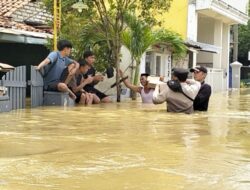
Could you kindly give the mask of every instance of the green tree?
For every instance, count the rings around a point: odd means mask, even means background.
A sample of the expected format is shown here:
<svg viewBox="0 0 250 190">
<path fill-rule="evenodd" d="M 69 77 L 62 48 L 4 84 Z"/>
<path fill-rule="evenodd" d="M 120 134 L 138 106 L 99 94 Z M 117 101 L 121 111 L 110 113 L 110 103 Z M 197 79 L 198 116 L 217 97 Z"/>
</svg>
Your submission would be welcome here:
<svg viewBox="0 0 250 190">
<path fill-rule="evenodd" d="M 248 51 L 250 51 L 250 23 L 249 20 L 247 25 L 239 25 L 239 37 L 238 54 L 238 60 L 244 64 L 245 65 L 249 64 L 248 63 Z M 250 15 L 250 10 L 249 8 L 248 11 L 248 15 Z M 250 9 L 250 0 L 249 2 L 249 7 Z"/>
<path fill-rule="evenodd" d="M 117 72 L 120 68 L 120 52 L 122 44 L 122 31 L 126 28 L 124 16 L 126 12 L 136 12 L 137 17 L 141 19 L 145 22 L 153 26 L 159 24 L 160 22 L 156 20 L 154 16 L 155 12 L 162 14 L 167 11 L 170 7 L 172 0 L 85 0 L 85 2 L 88 6 L 88 9 L 83 11 L 82 13 L 72 13 L 72 5 L 78 1 L 76 0 L 64 0 L 62 5 L 63 13 L 62 32 L 61 36 L 64 36 L 64 30 L 68 31 L 67 35 L 71 35 L 72 31 L 74 34 L 72 35 L 76 36 L 77 33 L 74 32 L 75 29 L 65 25 L 71 24 L 79 17 L 80 17 L 92 25 L 96 26 L 95 30 L 98 31 L 104 35 L 106 41 L 107 49 L 110 50 L 110 60 L 112 60 Z M 44 0 L 51 11 L 52 5 L 52 0 Z M 117 86 L 117 101 L 120 102 L 120 89 L 118 84 Z M 73 18 L 69 23 L 67 16 L 64 16 L 68 14 L 72 14 L 77 18 Z M 118 73 L 116 77 L 117 85 L 119 80 L 119 79 Z M 81 26 L 81 22 L 78 22 L 74 24 Z M 79 39 L 79 35 L 75 38 Z M 64 25 L 66 28 L 68 29 L 64 29 Z M 84 24 L 82 26 L 84 29 Z"/>
<path fill-rule="evenodd" d="M 175 57 L 181 57 L 185 54 L 186 50 L 186 46 L 184 44 L 182 38 L 178 34 L 168 30 L 163 29 L 159 30 L 153 31 L 150 25 L 144 21 L 139 19 L 135 16 L 130 14 L 126 14 L 125 21 L 128 27 L 122 34 L 122 43 L 127 47 L 131 54 L 132 60 L 132 69 L 135 61 L 135 71 L 133 75 L 133 80 L 132 80 L 134 85 L 138 85 L 139 79 L 139 75 L 140 61 L 142 56 L 150 46 L 155 45 L 159 43 L 165 43 L 172 48 L 172 52 L 174 53 Z M 136 99 L 136 96 L 133 92 L 132 97 L 134 99 Z"/>
</svg>

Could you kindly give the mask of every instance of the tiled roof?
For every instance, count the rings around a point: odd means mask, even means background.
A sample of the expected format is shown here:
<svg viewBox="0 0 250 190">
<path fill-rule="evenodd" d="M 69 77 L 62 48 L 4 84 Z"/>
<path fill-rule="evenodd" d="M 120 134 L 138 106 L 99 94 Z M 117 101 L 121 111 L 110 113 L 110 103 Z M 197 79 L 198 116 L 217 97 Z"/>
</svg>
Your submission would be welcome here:
<svg viewBox="0 0 250 190">
<path fill-rule="evenodd" d="M 24 21 L 29 21 L 44 24 L 53 17 L 50 15 L 44 10 L 40 7 L 41 3 L 39 1 L 37 2 L 31 2 L 31 0 L 0 0 L 0 27 L 9 29 L 13 29 L 26 31 L 31 32 L 48 33 L 52 33 L 50 29 L 41 29 L 25 24 Z M 36 12 L 40 12 L 40 14 L 36 14 Z"/>
<path fill-rule="evenodd" d="M 12 29 L 21 30 L 32 32 L 46 33 L 50 33 L 52 32 L 48 29 L 49 30 L 42 29 L 38 29 L 31 26 L 27 25 L 23 23 L 19 23 L 11 20 L 11 19 L 6 17 L 0 16 L 0 27 Z"/>
<path fill-rule="evenodd" d="M 31 1 L 29 0 L 1 0 L 0 3 L 0 16 L 4 16 L 8 17 L 15 11 L 19 8 L 23 6 L 29 2 Z"/>
</svg>

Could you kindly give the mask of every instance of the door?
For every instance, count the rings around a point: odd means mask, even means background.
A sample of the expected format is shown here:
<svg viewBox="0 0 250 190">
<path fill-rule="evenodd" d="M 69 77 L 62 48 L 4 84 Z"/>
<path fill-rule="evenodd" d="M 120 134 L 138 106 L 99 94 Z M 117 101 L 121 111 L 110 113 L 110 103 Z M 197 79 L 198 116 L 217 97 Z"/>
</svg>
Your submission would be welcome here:
<svg viewBox="0 0 250 190">
<path fill-rule="evenodd" d="M 164 71 L 163 64 L 162 63 L 162 59 L 163 55 L 161 54 L 155 54 L 155 74 L 156 76 L 160 76 L 164 73 L 161 72 Z"/>
</svg>

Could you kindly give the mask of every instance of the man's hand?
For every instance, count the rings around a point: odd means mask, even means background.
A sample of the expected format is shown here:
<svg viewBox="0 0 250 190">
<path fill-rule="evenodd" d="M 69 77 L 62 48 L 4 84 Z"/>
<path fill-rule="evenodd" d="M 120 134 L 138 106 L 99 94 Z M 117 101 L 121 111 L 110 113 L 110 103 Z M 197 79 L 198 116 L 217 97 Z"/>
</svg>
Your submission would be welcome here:
<svg viewBox="0 0 250 190">
<path fill-rule="evenodd" d="M 104 80 L 104 77 L 101 75 L 98 75 L 94 76 L 94 81 L 99 81 L 97 82 L 102 81 Z"/>
<path fill-rule="evenodd" d="M 41 68 L 42 68 L 50 63 L 50 60 L 48 58 L 44 59 L 38 66 L 37 65 L 35 69 L 37 70 L 41 70 Z"/>
<path fill-rule="evenodd" d="M 87 84 L 89 84 L 93 82 L 94 78 L 92 76 L 88 76 L 88 78 L 87 78 L 83 81 Z"/>
<path fill-rule="evenodd" d="M 35 70 L 39 71 L 41 68 L 39 66 L 35 66 Z"/>
</svg>

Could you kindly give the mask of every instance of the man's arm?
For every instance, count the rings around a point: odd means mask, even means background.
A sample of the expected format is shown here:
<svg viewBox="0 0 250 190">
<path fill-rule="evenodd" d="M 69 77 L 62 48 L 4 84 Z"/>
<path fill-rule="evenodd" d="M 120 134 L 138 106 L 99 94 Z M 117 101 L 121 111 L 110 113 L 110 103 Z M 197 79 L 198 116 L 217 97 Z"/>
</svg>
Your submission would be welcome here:
<svg viewBox="0 0 250 190">
<path fill-rule="evenodd" d="M 123 73 L 120 69 L 119 72 L 119 76 L 122 78 L 124 78 L 123 83 L 124 81 L 125 86 L 135 92 L 141 93 L 141 89 L 143 89 L 139 86 L 136 86 L 130 83 L 128 79 L 129 78 L 125 78 Z"/>
<path fill-rule="evenodd" d="M 164 84 L 157 84 L 155 88 L 155 90 L 153 94 L 153 103 L 156 104 L 160 104 L 166 101 L 167 97 L 167 92 L 168 94 L 167 89 L 168 91 L 167 86 L 164 82 Z"/>
<path fill-rule="evenodd" d="M 187 82 L 186 80 L 187 84 L 190 84 L 186 87 L 188 88 L 185 88 L 184 92 L 187 93 L 187 94 L 190 98 L 195 99 L 195 98 L 197 95 L 200 89 L 201 85 L 201 83 L 197 81 L 193 80 L 187 80 Z"/>
<path fill-rule="evenodd" d="M 81 85 L 79 85 L 74 88 L 73 89 L 73 90 L 75 93 L 83 90 L 84 89 L 82 88 L 88 84 L 92 83 L 93 81 L 93 77 L 89 77 L 86 79 L 82 78 L 80 84 Z"/>
<path fill-rule="evenodd" d="M 76 72 L 79 68 L 79 63 L 75 61 L 72 60 L 72 64 L 71 62 L 68 66 L 68 69 L 69 73 L 65 81 L 65 84 L 68 84 L 76 73 Z"/>
<path fill-rule="evenodd" d="M 50 63 L 50 60 L 47 58 L 43 60 L 36 68 L 38 70 L 39 70 L 44 67 Z"/>
<path fill-rule="evenodd" d="M 130 83 L 128 79 L 126 79 L 122 82 L 124 82 L 125 86 L 135 92 L 141 93 L 141 87 L 137 86 L 134 85 Z"/>
<path fill-rule="evenodd" d="M 48 57 L 43 60 L 37 67 L 36 69 L 39 70 L 45 66 L 51 63 L 55 63 L 55 61 L 56 61 L 58 57 L 58 53 L 56 52 L 51 52 L 48 56 Z"/>
</svg>

